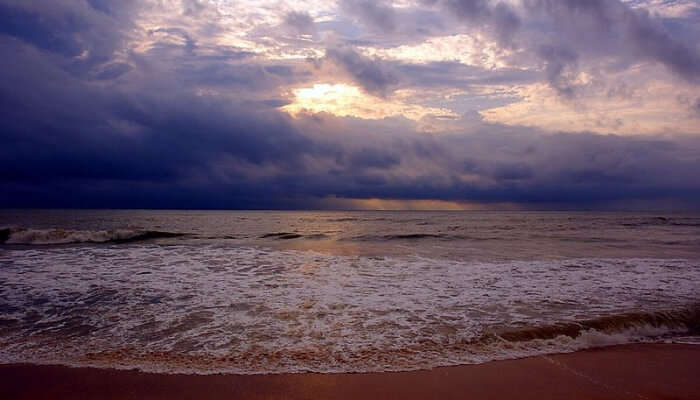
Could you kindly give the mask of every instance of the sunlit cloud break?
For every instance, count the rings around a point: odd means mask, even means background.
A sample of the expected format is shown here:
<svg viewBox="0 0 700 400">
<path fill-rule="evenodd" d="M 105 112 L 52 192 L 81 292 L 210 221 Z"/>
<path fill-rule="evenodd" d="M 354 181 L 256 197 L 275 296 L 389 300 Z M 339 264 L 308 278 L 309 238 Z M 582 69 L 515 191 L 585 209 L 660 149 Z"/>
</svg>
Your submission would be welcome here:
<svg viewBox="0 0 700 400">
<path fill-rule="evenodd" d="M 324 112 L 343 117 L 353 117 L 367 119 L 381 119 L 396 116 L 400 116 L 411 120 L 418 121 L 427 116 L 450 118 L 457 118 L 457 114 L 448 109 L 425 107 L 415 104 L 411 104 L 381 98 L 363 93 L 358 87 L 341 84 L 314 84 L 313 87 L 293 89 L 294 102 L 281 108 L 293 115 L 303 112 L 316 113 Z"/>
</svg>

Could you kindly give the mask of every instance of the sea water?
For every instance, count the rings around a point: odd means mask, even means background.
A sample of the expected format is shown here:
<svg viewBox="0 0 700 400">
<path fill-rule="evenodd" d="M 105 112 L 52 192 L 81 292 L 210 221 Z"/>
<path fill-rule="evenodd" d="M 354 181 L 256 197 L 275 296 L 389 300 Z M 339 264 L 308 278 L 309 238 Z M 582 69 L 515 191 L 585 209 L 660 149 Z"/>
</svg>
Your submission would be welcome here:
<svg viewBox="0 0 700 400">
<path fill-rule="evenodd" d="M 630 342 L 692 341 L 700 328 L 700 215 L 666 213 L 476 212 L 266 212 L 203 211 L 34 211 L 0 211 L 0 363 L 24 362 L 139 369 L 160 372 L 218 373 L 353 372 L 411 370 L 571 351 Z"/>
</svg>

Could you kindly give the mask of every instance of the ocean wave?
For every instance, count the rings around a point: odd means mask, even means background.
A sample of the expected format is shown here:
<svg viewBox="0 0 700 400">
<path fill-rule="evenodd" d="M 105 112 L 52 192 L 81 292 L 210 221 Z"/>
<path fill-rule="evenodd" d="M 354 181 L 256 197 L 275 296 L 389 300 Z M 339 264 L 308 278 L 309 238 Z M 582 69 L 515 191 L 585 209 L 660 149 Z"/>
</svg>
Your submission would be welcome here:
<svg viewBox="0 0 700 400">
<path fill-rule="evenodd" d="M 626 221 L 621 223 L 622 226 L 629 227 L 658 226 L 675 226 L 696 227 L 700 226 L 700 219 L 691 217 L 681 217 L 677 218 L 669 217 L 651 217 L 647 218 L 644 218 L 633 221 Z"/>
<path fill-rule="evenodd" d="M 645 328 L 655 328 L 654 332 L 679 331 L 694 334 L 700 334 L 700 305 L 677 310 L 648 312 L 627 313 L 584 320 L 562 322 L 557 324 L 533 327 L 520 328 L 512 330 L 506 330 L 495 334 L 499 339 L 511 342 L 516 342 L 540 339 L 549 339 L 563 335 L 574 338 L 579 336 L 584 332 L 594 331 L 606 334 L 629 331 L 638 331 L 640 327 Z M 488 335 L 483 339 L 489 339 Z"/>
<path fill-rule="evenodd" d="M 351 217 L 344 217 L 340 218 L 331 218 L 325 220 L 328 222 L 347 222 L 362 221 L 363 219 Z M 365 221 L 367 221 L 366 218 Z"/>
<path fill-rule="evenodd" d="M 20 228 L 13 227 L 0 229 L 0 244 L 35 245 L 50 245 L 67 244 L 90 243 L 124 243 L 164 238 L 171 238 L 183 236 L 185 234 L 168 232 L 145 230 L 131 230 L 127 229 L 107 230 L 77 230 L 55 229 L 40 229 Z"/>
<path fill-rule="evenodd" d="M 309 239 L 323 239 L 328 237 L 327 235 L 319 233 L 303 235 L 298 233 L 284 232 L 278 232 L 274 233 L 267 233 L 258 237 L 264 239 L 288 240 L 295 239 L 302 239 L 300 238 Z"/>
<path fill-rule="evenodd" d="M 357 217 L 342 217 L 338 218 L 330 218 L 326 219 L 326 222 L 380 222 L 384 221 L 399 222 L 408 222 L 401 220 L 396 220 L 384 217 L 367 217 L 363 218 Z"/>
<path fill-rule="evenodd" d="M 405 347 L 371 347 L 336 353 L 317 346 L 291 351 L 268 351 L 261 349 L 252 349 L 241 354 L 237 354 L 235 358 L 198 356 L 190 357 L 172 353 L 141 353 L 134 362 L 140 368 L 152 372 L 209 374 L 223 372 L 245 374 L 289 373 L 312 372 L 320 373 L 375 372 L 406 371 L 448 366 L 483 363 L 493 361 L 572 352 L 603 347 L 636 343 L 654 343 L 672 341 L 676 338 L 689 343 L 689 337 L 697 340 L 700 325 L 700 307 L 694 306 L 678 310 L 644 313 L 629 313 L 573 322 L 564 322 L 552 325 L 518 328 L 497 333 L 488 333 L 474 339 L 452 342 L 440 340 L 422 340 Z M 89 358 L 96 362 L 105 361 L 114 362 L 114 353 L 92 353 Z M 162 359 L 173 363 L 162 364 Z M 115 354 L 121 359 L 124 354 Z"/>
<path fill-rule="evenodd" d="M 281 240 L 285 240 L 302 238 L 304 236 L 303 235 L 296 233 L 282 232 L 279 232 L 275 233 L 269 233 L 261 235 L 260 238 L 266 239 L 267 238 L 272 238 Z"/>
<path fill-rule="evenodd" d="M 224 245 L 201 246 L 185 242 L 168 246 L 146 244 L 137 246 L 87 246 L 77 249 L 63 246 L 5 249 L 0 250 L 0 267 L 4 304 L 0 304 L 0 362 L 56 363 L 142 369 L 163 372 L 221 373 L 226 372 L 253 374 L 312 371 L 319 372 L 360 372 L 420 369 L 573 351 L 612 344 L 662 341 L 698 333 L 700 319 L 697 304 L 698 260 L 648 259 L 584 259 L 475 262 L 409 256 L 395 257 L 346 256 L 306 251 Z"/>
<path fill-rule="evenodd" d="M 462 240 L 467 238 L 461 235 L 453 235 L 438 233 L 402 233 L 400 234 L 370 235 L 363 235 L 355 236 L 348 239 L 354 241 L 382 241 L 405 240 L 437 239 L 438 240 Z"/>
<path fill-rule="evenodd" d="M 2 362 L 17 362 L 43 364 L 61 364 L 80 367 L 86 366 L 121 369 L 137 369 L 148 372 L 161 373 L 215 374 L 224 373 L 244 374 L 313 373 L 353 373 L 409 371 L 439 367 L 484 363 L 494 361 L 573 352 L 590 349 L 636 343 L 699 343 L 698 324 L 700 320 L 700 307 L 691 307 L 686 309 L 661 312 L 622 314 L 575 322 L 536 327 L 523 327 L 498 333 L 488 333 L 474 339 L 452 342 L 437 340 L 421 340 L 404 347 L 369 347 L 338 351 L 319 346 L 284 349 L 268 349 L 261 346 L 251 346 L 232 355 L 220 355 L 204 352 L 189 353 L 175 350 L 152 351 L 130 347 L 117 350 L 93 351 L 77 355 L 56 349 L 48 349 L 32 346 L 32 350 L 14 354 L 0 350 Z M 6 348 L 21 349 L 23 343 L 14 343 Z"/>
</svg>

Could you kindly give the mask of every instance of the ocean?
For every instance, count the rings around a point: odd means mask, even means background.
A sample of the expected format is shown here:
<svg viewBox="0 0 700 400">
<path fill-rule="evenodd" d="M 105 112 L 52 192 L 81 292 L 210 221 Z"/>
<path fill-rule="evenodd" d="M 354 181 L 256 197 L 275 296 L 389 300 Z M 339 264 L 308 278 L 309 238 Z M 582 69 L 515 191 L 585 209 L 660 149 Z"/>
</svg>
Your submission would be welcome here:
<svg viewBox="0 0 700 400">
<path fill-rule="evenodd" d="M 359 211 L 347 212 L 88 210 L 0 210 L 0 363 L 29 363 L 103 367 L 173 373 L 217 373 L 262 374 L 296 372 L 355 372 L 412 370 L 566 352 L 624 343 L 647 342 L 700 343 L 700 214 L 680 213 Z"/>
</svg>

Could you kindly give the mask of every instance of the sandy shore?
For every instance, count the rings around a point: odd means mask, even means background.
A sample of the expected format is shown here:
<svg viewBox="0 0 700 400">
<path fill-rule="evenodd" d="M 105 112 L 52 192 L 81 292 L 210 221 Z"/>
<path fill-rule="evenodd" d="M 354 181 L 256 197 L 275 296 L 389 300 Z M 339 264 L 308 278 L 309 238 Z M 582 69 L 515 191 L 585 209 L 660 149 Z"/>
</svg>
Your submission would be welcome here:
<svg viewBox="0 0 700 400">
<path fill-rule="evenodd" d="M 279 399 L 610 399 L 700 399 L 700 346 L 662 344 L 619 346 L 568 354 L 495 362 L 485 364 L 440 368 L 428 371 L 358 374 L 303 374 L 243 376 L 235 375 L 166 375 L 101 369 L 27 365 L 0 365 L 0 398 L 5 399 Z"/>
</svg>

